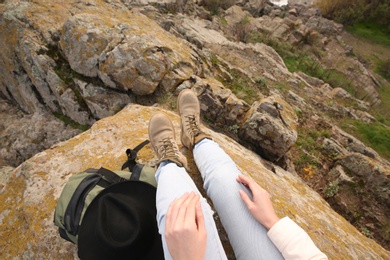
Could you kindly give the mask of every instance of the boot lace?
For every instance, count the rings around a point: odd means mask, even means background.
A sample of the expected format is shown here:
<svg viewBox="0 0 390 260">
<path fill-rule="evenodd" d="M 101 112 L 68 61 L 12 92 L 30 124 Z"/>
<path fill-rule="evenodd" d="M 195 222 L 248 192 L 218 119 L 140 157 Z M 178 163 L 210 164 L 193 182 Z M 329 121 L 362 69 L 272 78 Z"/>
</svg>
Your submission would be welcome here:
<svg viewBox="0 0 390 260">
<path fill-rule="evenodd" d="M 178 157 L 177 152 L 178 154 L 178 152 L 177 148 L 173 145 L 173 138 L 171 137 L 167 137 L 160 140 L 160 142 L 161 144 L 158 149 L 158 154 L 160 155 L 161 159 L 166 159 L 173 158 L 177 159 Z"/>
<path fill-rule="evenodd" d="M 194 115 L 186 115 L 188 116 L 183 116 L 188 120 L 184 121 L 187 123 L 189 134 L 193 137 L 195 137 L 202 133 L 203 133 L 200 129 L 200 128 L 196 119 Z"/>
</svg>

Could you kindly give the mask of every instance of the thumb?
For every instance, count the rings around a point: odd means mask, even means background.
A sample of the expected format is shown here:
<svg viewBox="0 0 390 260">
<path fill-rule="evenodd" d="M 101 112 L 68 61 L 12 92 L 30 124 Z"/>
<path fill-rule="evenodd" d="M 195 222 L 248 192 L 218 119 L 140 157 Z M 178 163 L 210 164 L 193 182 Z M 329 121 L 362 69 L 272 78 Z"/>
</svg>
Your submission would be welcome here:
<svg viewBox="0 0 390 260">
<path fill-rule="evenodd" d="M 247 207 L 248 208 L 250 208 L 253 204 L 253 202 L 249 197 L 243 190 L 239 190 L 240 196 L 243 201 Z"/>
</svg>

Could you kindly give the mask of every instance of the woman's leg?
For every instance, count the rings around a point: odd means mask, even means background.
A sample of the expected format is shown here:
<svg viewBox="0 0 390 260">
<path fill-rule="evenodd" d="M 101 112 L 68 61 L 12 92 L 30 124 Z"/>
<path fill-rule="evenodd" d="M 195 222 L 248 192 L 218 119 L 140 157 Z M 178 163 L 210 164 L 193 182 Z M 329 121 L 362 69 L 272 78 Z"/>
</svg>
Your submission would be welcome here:
<svg viewBox="0 0 390 260">
<path fill-rule="evenodd" d="M 242 185 L 237 182 L 236 178 L 240 173 L 234 162 L 220 147 L 216 142 L 208 139 L 204 139 L 195 145 L 193 152 L 195 161 L 201 173 L 204 183 L 204 187 L 208 195 L 213 202 L 214 206 L 220 217 L 236 256 L 238 260 L 246 259 L 250 260 L 257 259 L 283 259 L 281 254 L 268 237 L 266 228 L 261 225 L 250 213 L 241 199 L 239 194 L 239 190 L 244 190 L 251 196 L 249 191 Z"/>
<path fill-rule="evenodd" d="M 163 244 L 165 259 L 173 259 L 169 253 L 164 235 L 165 227 L 165 218 L 169 206 L 175 198 L 180 198 L 185 192 L 195 192 L 200 194 L 195 184 L 191 178 L 187 173 L 184 167 L 180 167 L 169 161 L 162 161 L 156 173 L 157 187 L 156 203 L 157 211 L 157 221 Z M 222 246 L 215 224 L 213 217 L 213 212 L 205 199 L 201 197 L 201 203 L 204 216 L 207 233 L 207 238 L 206 259 L 213 260 L 226 259 L 226 255 Z"/>
</svg>

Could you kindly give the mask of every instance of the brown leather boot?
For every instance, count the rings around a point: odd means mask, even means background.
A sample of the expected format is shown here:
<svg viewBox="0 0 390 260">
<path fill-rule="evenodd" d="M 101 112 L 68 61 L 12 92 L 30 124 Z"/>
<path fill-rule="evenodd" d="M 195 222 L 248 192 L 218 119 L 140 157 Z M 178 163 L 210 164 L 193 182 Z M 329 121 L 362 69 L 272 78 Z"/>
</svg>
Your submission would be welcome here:
<svg viewBox="0 0 390 260">
<path fill-rule="evenodd" d="M 166 114 L 159 112 L 152 116 L 150 120 L 148 129 L 150 142 L 152 146 L 158 157 L 158 163 L 168 160 L 177 164 L 178 166 L 187 168 L 187 159 L 179 150 L 175 140 L 175 132 L 171 121 Z"/>
<path fill-rule="evenodd" d="M 193 149 L 194 145 L 199 142 L 205 138 L 211 139 L 211 137 L 203 132 L 200 128 L 200 106 L 199 101 L 197 96 L 191 89 L 186 89 L 181 91 L 178 97 L 178 110 L 181 120 L 181 140 L 182 144 L 188 148 Z"/>
</svg>

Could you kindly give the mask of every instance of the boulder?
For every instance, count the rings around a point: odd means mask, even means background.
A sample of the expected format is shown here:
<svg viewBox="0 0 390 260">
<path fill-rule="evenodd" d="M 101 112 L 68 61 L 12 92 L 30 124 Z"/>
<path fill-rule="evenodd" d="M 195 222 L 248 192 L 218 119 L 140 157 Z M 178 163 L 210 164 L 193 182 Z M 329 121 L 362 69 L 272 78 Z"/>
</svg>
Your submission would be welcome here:
<svg viewBox="0 0 390 260">
<path fill-rule="evenodd" d="M 96 168 L 103 166 L 113 170 L 119 169 L 126 158 L 125 149 L 134 146 L 148 138 L 148 122 L 154 112 L 164 111 L 160 108 L 143 107 L 136 105 L 130 105 L 114 116 L 106 118 L 95 123 L 90 130 L 67 141 L 58 144 L 34 156 L 11 172 L 0 195 L 1 202 L 0 209 L 0 244 L 1 250 L 0 255 L 2 259 L 22 258 L 27 259 L 77 259 L 77 246 L 62 239 L 53 223 L 54 209 L 60 194 L 70 176 L 91 167 Z M 270 192 L 276 212 L 281 216 L 287 215 L 299 224 L 311 237 L 316 245 L 331 259 L 389 259 L 390 253 L 373 241 L 362 234 L 343 218 L 332 210 L 328 204 L 315 192 L 294 175 L 277 167 L 273 173 L 263 165 L 259 156 L 241 146 L 231 139 L 208 129 L 204 129 L 234 160 L 243 174 L 251 177 Z M 144 163 L 158 160 L 149 145 L 139 152 L 139 160 Z M 171 112 L 165 111 L 171 119 L 176 129 L 180 129 L 179 116 Z M 190 176 L 196 180 L 200 178 L 193 161 L 189 160 L 191 169 Z M 190 151 L 180 145 L 180 149 L 191 159 Z M 197 186 L 201 186 L 201 181 L 196 181 Z M 179 144 L 179 134 L 175 137 Z"/>
<path fill-rule="evenodd" d="M 4 100 L 0 99 L 0 145 L 0 162 L 3 161 L 6 165 L 17 166 L 35 154 L 42 151 L 59 142 L 70 138 L 80 133 L 82 131 L 65 125 L 64 123 L 47 112 L 43 111 L 37 112 L 31 115 L 27 115 L 22 112 Z"/>
<path fill-rule="evenodd" d="M 386 205 L 390 208 L 390 167 L 379 163 L 371 158 L 363 155 L 359 153 L 350 153 L 345 156 L 338 161 L 339 164 L 349 171 L 348 172 L 356 178 L 363 181 L 364 186 L 367 191 L 374 194 L 376 199 L 375 200 Z"/>
<path fill-rule="evenodd" d="M 287 153 L 289 149 L 293 146 L 297 139 L 297 128 L 298 118 L 292 107 L 279 96 L 271 96 L 254 103 L 248 111 L 242 124 L 239 130 L 239 136 L 241 140 L 248 142 L 258 149 L 259 153 L 266 158 L 272 161 L 276 161 Z"/>
<path fill-rule="evenodd" d="M 260 13 L 265 6 L 266 2 L 265 0 L 247 0 L 247 2 L 244 7 L 244 9 L 251 13 L 255 17 L 260 15 Z"/>
<path fill-rule="evenodd" d="M 114 115 L 115 113 L 119 111 L 129 103 L 134 103 L 130 96 L 124 93 L 118 92 L 98 86 L 96 86 L 92 83 L 87 83 L 81 80 L 74 79 L 75 84 L 79 87 L 81 95 L 83 96 L 87 106 L 94 118 L 99 119 Z"/>
<path fill-rule="evenodd" d="M 85 76 L 92 77 L 99 76 L 104 83 L 109 87 L 126 91 L 131 90 L 137 95 L 153 94 L 160 82 L 163 88 L 167 93 L 197 71 L 196 56 L 191 50 L 176 38 L 167 33 L 155 23 L 143 16 L 134 14 L 129 17 L 119 20 L 109 16 L 82 13 L 74 16 L 65 22 L 61 38 L 60 45 L 72 69 Z"/>
<path fill-rule="evenodd" d="M 230 126 L 234 125 L 238 128 L 246 113 L 249 109 L 249 105 L 244 101 L 236 97 L 232 92 L 232 91 L 224 87 L 221 82 L 218 81 L 213 78 L 209 78 L 207 79 L 202 79 L 195 83 L 192 89 L 197 93 L 201 106 L 201 111 L 204 117 L 209 120 L 217 124 L 225 126 Z"/>
<path fill-rule="evenodd" d="M 0 42 L 3 48 L 0 60 L 0 91 L 2 95 L 20 107 L 24 112 L 33 113 L 43 108 L 57 113 L 61 113 L 82 124 L 92 124 L 95 116 L 86 105 L 88 97 L 81 96 L 85 91 L 78 91 L 72 79 L 77 78 L 91 84 L 89 88 L 96 87 L 98 92 L 107 87 L 121 91 L 129 95 L 146 95 L 154 93 L 158 86 L 164 92 L 169 92 L 192 75 L 202 75 L 203 71 L 201 58 L 187 43 L 167 32 L 154 22 L 140 13 L 131 11 L 121 2 L 103 1 L 98 4 L 94 1 L 66 1 L 59 4 L 41 0 L 20 3 L 15 0 L 2 4 L 0 20 Z M 109 111 L 101 111 L 99 118 L 105 114 L 113 114 Z"/>
</svg>

